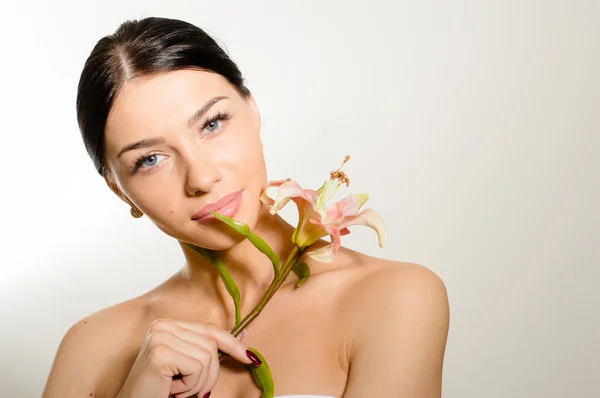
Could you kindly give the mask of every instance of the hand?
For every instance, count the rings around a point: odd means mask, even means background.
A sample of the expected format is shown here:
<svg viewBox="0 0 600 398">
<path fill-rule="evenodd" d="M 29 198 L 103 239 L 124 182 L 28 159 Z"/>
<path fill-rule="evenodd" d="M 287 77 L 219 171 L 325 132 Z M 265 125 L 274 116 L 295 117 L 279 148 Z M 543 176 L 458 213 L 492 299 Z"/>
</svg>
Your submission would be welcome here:
<svg viewBox="0 0 600 398">
<path fill-rule="evenodd" d="M 239 361 L 248 364 L 252 362 L 246 354 L 246 347 L 230 333 L 213 324 L 180 321 L 165 319 L 158 319 L 151 324 L 144 343 L 117 398 L 167 398 L 172 395 L 176 398 L 193 397 L 196 393 L 200 397 L 212 390 L 218 379 L 220 366 L 218 354 L 218 350 L 223 351 Z M 243 338 L 243 332 L 238 338 Z"/>
</svg>

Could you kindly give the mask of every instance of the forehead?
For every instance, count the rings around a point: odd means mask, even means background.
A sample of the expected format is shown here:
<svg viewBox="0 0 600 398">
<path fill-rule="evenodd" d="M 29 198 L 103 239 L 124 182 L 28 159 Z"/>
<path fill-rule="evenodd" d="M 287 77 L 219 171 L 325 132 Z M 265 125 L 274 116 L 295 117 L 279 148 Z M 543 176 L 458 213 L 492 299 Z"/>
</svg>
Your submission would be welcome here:
<svg viewBox="0 0 600 398">
<path fill-rule="evenodd" d="M 210 72 L 195 70 L 176 70 L 178 71 L 163 72 L 137 78 L 126 81 L 120 89 L 115 98 L 107 120 L 105 131 L 107 150 L 118 148 L 131 142 L 137 138 L 142 139 L 162 135 L 167 131 L 185 126 L 189 117 L 209 100 L 214 97 L 223 95 L 233 98 L 237 93 L 231 84 L 221 75 Z"/>
</svg>

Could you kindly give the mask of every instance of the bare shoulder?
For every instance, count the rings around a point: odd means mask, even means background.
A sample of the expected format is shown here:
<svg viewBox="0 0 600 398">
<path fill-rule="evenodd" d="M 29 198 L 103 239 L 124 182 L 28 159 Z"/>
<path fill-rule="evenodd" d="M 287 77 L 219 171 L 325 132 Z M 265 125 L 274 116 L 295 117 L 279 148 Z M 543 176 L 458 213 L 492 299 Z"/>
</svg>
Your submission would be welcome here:
<svg viewBox="0 0 600 398">
<path fill-rule="evenodd" d="M 349 288 L 348 295 L 357 298 L 353 301 L 359 303 L 366 299 L 376 300 L 384 297 L 388 299 L 394 297 L 407 299 L 416 298 L 413 296 L 425 294 L 436 300 L 447 301 L 447 294 L 445 284 L 437 274 L 425 266 L 415 263 L 393 261 L 369 257 L 362 262 L 367 264 L 362 269 L 359 276 Z"/>
<path fill-rule="evenodd" d="M 367 316 L 374 322 L 389 315 L 389 311 L 410 311 L 427 306 L 440 317 L 445 318 L 448 312 L 448 298 L 445 284 L 437 274 L 428 268 L 420 264 L 387 260 L 364 256 L 366 258 L 360 261 L 365 265 L 359 267 L 358 274 L 348 286 L 344 296 L 349 320 L 364 324 Z M 396 317 L 401 316 L 397 312 Z"/>
<path fill-rule="evenodd" d="M 381 299 L 389 300 L 393 299 L 398 300 L 402 303 L 409 304 L 416 296 L 423 295 L 443 306 L 447 305 L 447 293 L 445 284 L 435 272 L 423 265 L 407 262 L 401 262 L 373 257 L 351 250 L 343 248 L 342 262 L 346 264 L 343 269 L 352 275 L 347 280 L 347 288 L 344 294 L 344 299 L 348 307 L 365 305 L 364 302 L 377 302 Z"/>
<path fill-rule="evenodd" d="M 96 382 L 113 356 L 118 355 L 120 349 L 127 346 L 125 340 L 141 323 L 144 317 L 144 306 L 140 299 L 136 298 L 97 311 L 79 320 L 70 327 L 61 340 L 54 359 L 43 394 L 43 398 L 87 396 L 94 392 Z"/>
<path fill-rule="evenodd" d="M 440 397 L 442 365 L 449 326 L 449 307 L 446 286 L 439 276 L 423 265 L 370 258 L 370 264 L 363 265 L 360 277 L 354 278 L 345 293 L 345 305 L 344 318 L 348 333 L 348 346 L 346 355 L 350 372 L 345 397 L 363 397 L 368 391 L 376 396 Z"/>
</svg>

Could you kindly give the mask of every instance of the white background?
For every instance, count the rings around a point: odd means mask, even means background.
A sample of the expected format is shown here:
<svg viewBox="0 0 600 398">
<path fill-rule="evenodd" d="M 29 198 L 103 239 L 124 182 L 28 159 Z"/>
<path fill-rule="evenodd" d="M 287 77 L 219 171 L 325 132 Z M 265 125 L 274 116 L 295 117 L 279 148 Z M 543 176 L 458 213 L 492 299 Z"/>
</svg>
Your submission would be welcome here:
<svg viewBox="0 0 600 398">
<path fill-rule="evenodd" d="M 291 177 L 316 188 L 347 152 L 353 156 L 345 168 L 353 180 L 349 192 L 371 194 L 368 206 L 380 211 L 389 227 L 388 246 L 379 250 L 373 231 L 358 227 L 344 241 L 347 246 L 378 256 L 424 264 L 443 278 L 450 294 L 451 324 L 444 370 L 444 398 L 600 397 L 600 260 L 599 215 L 600 89 L 600 6 L 598 1 L 441 1 L 150 1 L 54 1 L 5 2 L 0 7 L 1 188 L 0 320 L 0 396 L 40 397 L 56 348 L 69 326 L 85 315 L 147 291 L 176 271 L 184 260 L 176 243 L 144 218 L 137 221 L 97 175 L 80 139 L 75 113 L 76 86 L 83 63 L 97 41 L 127 19 L 156 15 L 184 19 L 206 29 L 221 41 L 242 70 L 258 102 L 263 120 L 263 136 L 270 179 Z"/>
</svg>

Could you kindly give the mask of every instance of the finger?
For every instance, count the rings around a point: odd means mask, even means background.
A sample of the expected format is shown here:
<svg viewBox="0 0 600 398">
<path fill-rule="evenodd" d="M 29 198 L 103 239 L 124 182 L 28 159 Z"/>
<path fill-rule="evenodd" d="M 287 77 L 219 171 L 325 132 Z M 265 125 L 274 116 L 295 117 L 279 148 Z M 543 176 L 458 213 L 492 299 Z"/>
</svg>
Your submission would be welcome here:
<svg viewBox="0 0 600 398">
<path fill-rule="evenodd" d="M 205 365 L 194 358 L 174 350 L 170 347 L 166 345 L 158 345 L 153 347 L 152 347 L 148 354 L 148 362 L 151 367 L 160 371 L 162 377 L 169 378 L 180 374 L 183 375 L 200 374 L 203 370 Z"/>
<path fill-rule="evenodd" d="M 195 386 L 188 392 L 175 398 L 179 398 L 186 397 L 188 393 L 195 397 L 195 396 L 202 397 L 214 388 L 217 382 L 219 377 L 220 367 L 217 350 L 215 345 L 214 352 L 211 353 L 211 359 L 209 363 L 205 368 L 202 373 L 202 375 Z"/>
<path fill-rule="evenodd" d="M 181 321 L 174 321 L 175 324 L 181 327 L 210 337 L 216 341 L 218 349 L 230 355 L 234 358 L 241 362 L 248 364 L 253 362 L 247 357 L 246 353 L 247 347 L 227 331 L 224 330 L 213 324 L 194 323 Z"/>
<path fill-rule="evenodd" d="M 215 353 L 212 358 L 207 374 L 207 378 L 205 382 L 205 385 L 200 392 L 199 397 L 203 397 L 207 393 L 211 391 L 217 383 L 219 378 L 221 365 L 220 364 L 218 352 L 217 353 L 215 349 Z"/>
<path fill-rule="evenodd" d="M 154 326 L 154 331 L 150 333 L 148 339 L 151 345 L 166 345 L 182 354 L 188 355 L 200 361 L 204 366 L 203 370 L 199 373 L 187 375 L 183 374 L 180 379 L 172 380 L 170 391 L 178 398 L 183 397 L 188 397 L 203 391 L 202 396 L 213 389 L 218 380 L 220 366 L 217 343 L 213 338 L 173 324 L 170 325 L 164 324 L 160 327 Z M 167 329 L 170 331 L 158 330 L 160 329 Z"/>
<path fill-rule="evenodd" d="M 182 329 L 190 330 L 204 336 L 210 337 L 216 341 L 218 348 L 222 351 L 227 353 L 239 361 L 247 364 L 252 363 L 246 354 L 247 347 L 227 331 L 222 329 L 216 325 L 208 323 L 202 323 L 181 321 L 166 319 L 157 319 L 151 325 L 149 332 L 161 330 L 167 331 L 182 338 L 192 338 L 192 335 L 184 335 Z"/>
<path fill-rule="evenodd" d="M 207 351 L 205 351 L 205 357 L 201 361 L 203 365 L 201 372 L 188 375 L 182 374 L 184 376 L 179 380 L 174 380 L 172 384 L 172 391 L 178 390 L 182 393 L 176 393 L 176 398 L 189 397 L 193 396 L 205 388 L 207 392 L 213 388 L 214 384 L 207 384 L 207 380 L 209 376 L 211 364 L 213 361 L 213 355 Z M 179 387 L 186 387 L 182 392 Z"/>
<path fill-rule="evenodd" d="M 193 388 L 186 390 L 184 394 L 179 394 L 176 398 L 186 397 L 190 394 L 197 394 L 201 397 L 213 389 L 217 382 L 219 377 L 220 365 L 217 342 L 211 337 L 203 335 L 182 327 L 179 336 L 192 342 L 205 349 L 207 354 L 206 358 L 199 358 L 206 366 Z M 189 383 L 185 381 L 185 385 L 189 385 Z"/>
<path fill-rule="evenodd" d="M 169 332 L 161 330 L 150 333 L 154 342 L 150 344 L 164 344 L 171 345 L 173 349 L 175 349 L 184 354 L 192 355 L 195 358 L 204 362 L 204 351 L 192 350 L 186 345 L 179 344 L 174 338 L 189 343 L 210 353 L 218 356 L 218 346 L 216 340 L 209 335 L 204 335 L 176 325 L 172 325 Z"/>
<path fill-rule="evenodd" d="M 181 375 L 181 378 L 173 381 L 171 389 L 171 393 L 175 393 L 188 392 L 200 383 L 204 383 L 207 376 L 207 367 L 209 366 L 213 356 L 216 355 L 216 343 L 211 338 L 204 338 L 190 331 L 186 333 L 195 335 L 200 345 L 194 343 L 164 331 L 155 331 L 148 335 L 147 340 L 151 356 L 157 347 L 166 347 L 170 350 L 196 361 L 196 367 L 192 368 L 192 372 L 186 372 L 179 368 L 177 363 L 171 363 L 168 359 L 164 359 L 160 368 L 164 375 L 173 376 Z M 210 350 L 214 351 L 215 354 L 211 354 Z"/>
<path fill-rule="evenodd" d="M 190 391 L 185 395 L 187 396 L 195 394 L 204 388 L 208 390 L 214 386 L 207 386 L 206 383 L 209 373 L 211 364 L 214 356 L 218 355 L 215 346 L 214 350 L 214 354 L 206 350 L 202 350 L 204 354 L 204 356 L 201 360 L 204 366 L 203 371 L 198 375 L 191 375 L 186 379 L 185 375 L 182 380 L 186 383 L 184 384 L 191 386 Z"/>
</svg>

